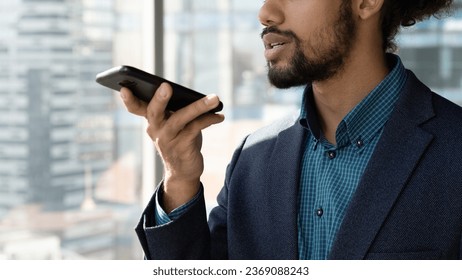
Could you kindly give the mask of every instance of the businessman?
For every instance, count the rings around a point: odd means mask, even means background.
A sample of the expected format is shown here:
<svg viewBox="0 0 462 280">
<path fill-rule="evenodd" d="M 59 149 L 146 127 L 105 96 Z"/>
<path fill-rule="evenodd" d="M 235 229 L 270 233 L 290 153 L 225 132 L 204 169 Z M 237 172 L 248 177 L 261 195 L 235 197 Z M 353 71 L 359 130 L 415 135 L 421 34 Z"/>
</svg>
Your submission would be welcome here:
<svg viewBox="0 0 462 280">
<path fill-rule="evenodd" d="M 164 178 L 143 214 L 136 230 L 147 259 L 462 259 L 462 109 L 431 91 L 410 71 L 405 69 L 399 57 L 393 53 L 396 49 L 394 38 L 401 26 L 408 26 L 432 16 L 443 14 L 451 8 L 451 0 L 268 0 L 263 3 L 258 18 L 264 27 L 262 36 L 270 83 L 279 88 L 306 85 L 299 118 L 283 120 L 249 135 L 236 150 L 227 169 L 224 185 L 218 197 L 218 204 L 207 220 L 201 178 L 203 170 L 203 158 L 201 152 L 201 130 L 224 121 L 223 114 L 205 114 L 219 103 L 217 96 L 211 95 L 176 112 L 166 112 L 165 107 L 172 94 L 171 87 L 165 84 L 160 87 L 149 104 L 140 103 L 126 88 L 120 92 L 129 112 L 146 117 L 149 124 L 148 132 L 163 160 L 165 171 Z"/>
</svg>

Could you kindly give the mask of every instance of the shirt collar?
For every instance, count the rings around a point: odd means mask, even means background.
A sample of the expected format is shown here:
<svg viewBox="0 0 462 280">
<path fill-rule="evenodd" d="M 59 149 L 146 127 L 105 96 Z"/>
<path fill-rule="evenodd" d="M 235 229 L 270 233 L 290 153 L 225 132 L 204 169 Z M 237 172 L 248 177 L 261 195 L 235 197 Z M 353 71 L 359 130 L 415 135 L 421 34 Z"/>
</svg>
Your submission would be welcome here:
<svg viewBox="0 0 462 280">
<path fill-rule="evenodd" d="M 399 57 L 392 54 L 387 54 L 387 58 L 390 64 L 393 65 L 392 69 L 382 82 L 378 85 L 356 106 L 345 117 L 339 125 L 336 134 L 337 146 L 339 147 L 347 145 L 351 143 L 360 147 L 368 143 L 377 131 L 382 128 L 388 119 L 394 107 L 394 105 L 407 79 L 407 73 Z M 317 140 L 320 140 L 322 134 L 317 111 L 315 106 L 312 87 L 310 85 L 306 87 L 303 97 L 300 119 L 300 124 L 311 132 L 312 136 Z"/>
</svg>

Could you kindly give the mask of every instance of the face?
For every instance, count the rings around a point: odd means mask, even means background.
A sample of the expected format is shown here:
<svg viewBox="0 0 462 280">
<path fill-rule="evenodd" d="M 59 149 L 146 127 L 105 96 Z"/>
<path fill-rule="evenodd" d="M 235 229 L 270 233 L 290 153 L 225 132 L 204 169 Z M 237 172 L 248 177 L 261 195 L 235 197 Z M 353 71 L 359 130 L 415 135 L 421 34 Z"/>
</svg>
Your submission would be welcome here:
<svg viewBox="0 0 462 280">
<path fill-rule="evenodd" d="M 271 83 L 278 88 L 286 88 L 308 84 L 317 81 L 324 81 L 336 75 L 342 68 L 355 40 L 356 28 L 352 15 L 351 5 L 350 1 L 338 0 L 269 0 L 264 3 L 259 15 L 261 23 L 265 25 L 262 36 L 265 46 L 265 56 L 268 63 L 268 76 Z M 338 4 L 335 9 L 334 2 Z"/>
</svg>

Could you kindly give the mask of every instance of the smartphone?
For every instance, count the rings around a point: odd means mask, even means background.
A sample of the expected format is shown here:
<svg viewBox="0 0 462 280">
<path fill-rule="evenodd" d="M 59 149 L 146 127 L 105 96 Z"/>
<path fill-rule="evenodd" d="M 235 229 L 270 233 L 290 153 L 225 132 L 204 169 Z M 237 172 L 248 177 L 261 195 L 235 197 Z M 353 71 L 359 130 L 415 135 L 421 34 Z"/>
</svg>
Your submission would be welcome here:
<svg viewBox="0 0 462 280">
<path fill-rule="evenodd" d="M 118 91 L 123 87 L 129 88 L 136 97 L 143 101 L 149 103 L 156 91 L 163 82 L 167 82 L 172 86 L 173 94 L 167 106 L 167 110 L 176 111 L 204 97 L 205 95 L 183 86 L 174 83 L 163 78 L 143 71 L 134 67 L 123 65 L 122 66 L 118 66 L 97 74 L 96 81 L 100 84 L 111 89 Z M 212 113 L 218 112 L 223 109 L 223 105 L 221 101 L 217 107 L 210 111 Z"/>
</svg>

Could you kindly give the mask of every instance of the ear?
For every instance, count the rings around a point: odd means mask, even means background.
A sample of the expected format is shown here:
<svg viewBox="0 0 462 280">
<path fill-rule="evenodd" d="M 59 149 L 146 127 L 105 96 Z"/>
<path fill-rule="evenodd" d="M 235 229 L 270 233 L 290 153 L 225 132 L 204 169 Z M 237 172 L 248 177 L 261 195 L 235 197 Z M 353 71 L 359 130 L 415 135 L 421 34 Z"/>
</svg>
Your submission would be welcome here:
<svg viewBox="0 0 462 280">
<path fill-rule="evenodd" d="M 354 12 L 355 13 L 356 13 L 359 19 L 366 20 L 377 15 L 379 15 L 384 3 L 384 0 L 352 0 L 352 8 Z"/>
</svg>

